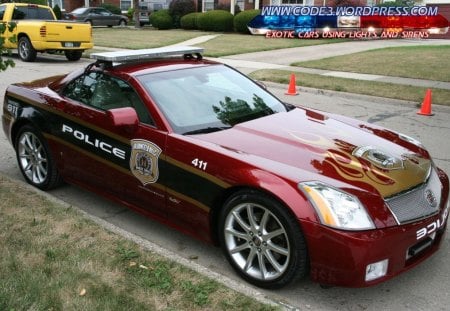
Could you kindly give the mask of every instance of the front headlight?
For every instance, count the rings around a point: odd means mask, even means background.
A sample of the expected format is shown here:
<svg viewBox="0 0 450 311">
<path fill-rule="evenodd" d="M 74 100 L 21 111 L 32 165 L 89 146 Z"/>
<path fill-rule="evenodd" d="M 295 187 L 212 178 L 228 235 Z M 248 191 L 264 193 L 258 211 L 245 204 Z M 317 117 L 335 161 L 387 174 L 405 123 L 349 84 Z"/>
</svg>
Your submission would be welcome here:
<svg viewBox="0 0 450 311">
<path fill-rule="evenodd" d="M 360 230 L 375 229 L 375 225 L 369 216 L 366 210 L 359 200 L 354 196 L 320 182 L 305 182 L 299 184 L 299 188 L 308 198 L 314 207 L 320 218 L 322 224 L 339 229 L 352 230 Z"/>
</svg>

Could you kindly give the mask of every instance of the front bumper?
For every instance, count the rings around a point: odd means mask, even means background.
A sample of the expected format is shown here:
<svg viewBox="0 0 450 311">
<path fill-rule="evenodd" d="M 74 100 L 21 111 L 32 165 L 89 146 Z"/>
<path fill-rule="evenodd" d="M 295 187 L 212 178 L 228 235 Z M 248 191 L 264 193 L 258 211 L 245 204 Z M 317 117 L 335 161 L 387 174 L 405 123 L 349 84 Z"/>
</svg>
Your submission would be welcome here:
<svg viewBox="0 0 450 311">
<path fill-rule="evenodd" d="M 303 222 L 302 226 L 308 245 L 311 267 L 311 280 L 326 285 L 333 285 L 349 287 L 367 287 L 387 280 L 399 274 L 412 268 L 429 257 L 438 250 L 443 239 L 447 224 L 449 202 L 446 208 L 441 210 L 439 214 L 429 218 L 409 224 L 393 227 L 362 232 L 341 231 L 311 222 Z M 388 259 L 388 265 L 386 275 L 370 281 L 366 281 L 366 270 L 368 265 Z"/>
</svg>

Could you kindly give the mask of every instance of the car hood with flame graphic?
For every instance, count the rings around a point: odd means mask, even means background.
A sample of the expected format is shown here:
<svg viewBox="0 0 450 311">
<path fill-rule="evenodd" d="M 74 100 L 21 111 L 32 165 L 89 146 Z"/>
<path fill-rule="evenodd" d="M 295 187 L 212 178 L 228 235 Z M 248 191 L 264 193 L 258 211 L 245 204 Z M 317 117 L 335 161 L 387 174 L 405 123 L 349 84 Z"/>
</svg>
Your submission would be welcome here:
<svg viewBox="0 0 450 311">
<path fill-rule="evenodd" d="M 283 175 L 288 171 L 290 176 L 296 172 L 310 172 L 309 178 L 322 179 L 326 177 L 359 187 L 369 191 L 376 191 L 385 198 L 407 190 L 424 182 L 429 175 L 432 163 L 428 154 L 423 148 L 403 139 L 398 135 L 363 122 L 350 121 L 346 122 L 312 110 L 295 109 L 289 112 L 276 114 L 263 118 L 239 124 L 228 130 L 205 135 L 199 135 L 198 138 L 218 145 L 224 148 L 237 151 L 241 154 L 255 156 L 266 161 L 268 166 L 272 163 L 283 163 L 284 170 L 277 171 L 275 166 L 270 169 L 276 174 Z M 299 181 L 304 180 L 305 176 L 298 176 Z"/>
</svg>

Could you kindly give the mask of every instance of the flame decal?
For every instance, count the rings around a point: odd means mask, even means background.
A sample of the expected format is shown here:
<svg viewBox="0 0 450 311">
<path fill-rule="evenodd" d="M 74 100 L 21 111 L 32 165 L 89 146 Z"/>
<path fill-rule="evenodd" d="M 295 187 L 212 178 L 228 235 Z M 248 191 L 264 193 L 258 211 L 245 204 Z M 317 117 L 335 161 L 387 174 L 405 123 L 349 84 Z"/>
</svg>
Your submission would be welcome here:
<svg viewBox="0 0 450 311">
<path fill-rule="evenodd" d="M 415 154 L 403 154 L 400 160 L 402 163 L 401 169 L 384 168 L 380 165 L 378 165 L 365 156 L 354 155 L 353 151 L 358 147 L 340 139 L 329 140 L 324 134 L 323 136 L 316 133 L 305 133 L 288 131 L 291 137 L 295 138 L 301 145 L 311 152 L 317 155 L 310 163 L 321 173 L 328 176 L 334 176 L 346 182 L 368 184 L 375 188 L 385 197 L 387 197 L 415 186 L 425 180 L 431 166 L 431 162 L 419 155 Z"/>
</svg>

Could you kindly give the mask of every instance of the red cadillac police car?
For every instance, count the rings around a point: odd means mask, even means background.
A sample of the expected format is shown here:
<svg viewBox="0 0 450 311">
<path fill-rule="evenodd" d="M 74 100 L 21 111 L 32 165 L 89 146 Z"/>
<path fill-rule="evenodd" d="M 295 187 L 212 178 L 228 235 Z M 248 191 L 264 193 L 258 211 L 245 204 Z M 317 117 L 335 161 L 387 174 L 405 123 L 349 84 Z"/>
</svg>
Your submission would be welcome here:
<svg viewBox="0 0 450 311">
<path fill-rule="evenodd" d="M 92 54 L 96 61 L 87 67 L 68 74 L 9 86 L 5 94 L 2 120 L 3 129 L 15 150 L 19 167 L 26 181 L 40 189 L 47 190 L 57 186 L 63 181 L 78 185 L 201 239 L 220 245 L 227 259 L 240 276 L 252 284 L 267 288 L 278 288 L 307 275 L 319 284 L 358 287 L 368 286 L 387 280 L 425 260 L 439 249 L 446 228 L 449 209 L 449 178 L 434 163 L 426 149 L 415 139 L 374 125 L 337 115 L 285 104 L 255 82 L 228 66 L 203 59 L 202 49 L 194 47 L 169 47 L 155 49 Z"/>
</svg>

